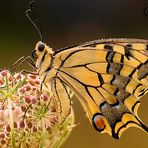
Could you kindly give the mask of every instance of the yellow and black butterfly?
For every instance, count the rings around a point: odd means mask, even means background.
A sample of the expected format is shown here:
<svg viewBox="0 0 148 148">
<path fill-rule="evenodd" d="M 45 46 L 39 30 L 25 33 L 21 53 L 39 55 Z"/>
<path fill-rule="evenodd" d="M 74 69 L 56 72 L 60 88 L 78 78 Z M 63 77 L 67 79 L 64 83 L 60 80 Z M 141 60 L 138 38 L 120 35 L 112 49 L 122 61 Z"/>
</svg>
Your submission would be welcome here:
<svg viewBox="0 0 148 148">
<path fill-rule="evenodd" d="M 37 58 L 35 67 L 38 69 L 37 71 L 43 83 L 47 84 L 53 95 L 56 101 L 59 123 L 62 124 L 70 113 L 71 106 L 71 102 L 70 97 L 68 91 L 68 87 L 72 90 L 80 101 L 90 121 L 94 127 L 98 132 L 105 133 L 109 134 L 115 138 L 119 138 L 124 130 L 130 127 L 138 127 L 142 129 L 148 133 L 148 128 L 142 123 L 137 114 L 137 111 L 140 104 L 140 98 L 145 95 L 148 91 L 148 40 L 134 39 L 107 39 L 97 40 L 74 46 L 68 47 L 61 49 L 57 50 L 53 50 L 46 45 L 42 40 L 42 34 L 40 30 L 40 25 L 37 27 L 31 19 L 28 14 L 32 12 L 34 16 L 37 23 L 39 24 L 37 18 L 34 13 L 32 9 L 32 2 L 30 5 L 30 9 L 26 11 L 29 19 L 37 29 L 40 35 L 41 39 L 36 45 L 35 49 L 33 52 L 33 58 L 35 53 L 37 54 Z"/>
<path fill-rule="evenodd" d="M 124 130 L 128 128 L 133 126 L 138 127 L 148 132 L 148 128 L 142 123 L 137 114 L 137 111 L 140 104 L 140 98 L 147 93 L 148 89 L 148 40 L 128 39 L 108 39 L 103 40 L 97 40 L 85 43 L 77 46 L 69 47 L 54 51 L 50 48 L 44 43 L 40 41 L 37 44 L 34 51 L 37 55 L 36 67 L 38 68 L 38 73 L 43 82 L 48 85 L 52 92 L 55 98 L 57 103 L 59 122 L 62 123 L 70 113 L 71 103 L 67 88 L 70 88 L 75 94 L 80 101 L 90 121 L 93 125 L 96 130 L 102 133 L 107 133 L 115 138 L 119 138 Z"/>
</svg>

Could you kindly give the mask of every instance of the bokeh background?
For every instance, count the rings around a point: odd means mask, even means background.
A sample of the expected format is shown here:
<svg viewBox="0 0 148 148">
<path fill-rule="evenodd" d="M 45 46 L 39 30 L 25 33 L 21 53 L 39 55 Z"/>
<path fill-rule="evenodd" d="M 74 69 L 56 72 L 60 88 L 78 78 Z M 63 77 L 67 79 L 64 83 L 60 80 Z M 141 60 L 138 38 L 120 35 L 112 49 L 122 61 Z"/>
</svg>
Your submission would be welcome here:
<svg viewBox="0 0 148 148">
<path fill-rule="evenodd" d="M 148 16 L 144 12 L 144 8 L 148 7 L 148 0 L 41 0 L 36 2 L 35 11 L 39 18 L 42 28 L 45 42 L 50 46 L 55 49 L 71 45 L 101 38 L 130 38 L 141 38 L 148 39 Z M 31 51 L 33 50 L 36 43 L 39 39 L 37 32 L 27 19 L 24 13 L 28 6 L 29 0 L 0 0 L 0 67 L 2 68 L 10 65 L 20 57 L 30 55 Z M 100 134 L 96 132 L 90 124 L 86 117 L 84 112 L 80 104 L 76 98 L 73 98 L 76 117 L 76 123 L 80 123 L 73 131 L 70 137 L 67 141 L 62 147 L 65 148 L 96 148 L 101 147 L 108 148 L 129 148 L 133 147 L 138 148 L 138 147 L 147 148 L 148 146 L 148 135 L 142 131 L 136 128 L 132 128 L 126 131 L 119 140 L 115 140 L 111 137 L 105 134 Z M 142 103 L 139 109 L 139 115 L 146 125 L 148 125 L 148 95 L 141 99 Z"/>
</svg>

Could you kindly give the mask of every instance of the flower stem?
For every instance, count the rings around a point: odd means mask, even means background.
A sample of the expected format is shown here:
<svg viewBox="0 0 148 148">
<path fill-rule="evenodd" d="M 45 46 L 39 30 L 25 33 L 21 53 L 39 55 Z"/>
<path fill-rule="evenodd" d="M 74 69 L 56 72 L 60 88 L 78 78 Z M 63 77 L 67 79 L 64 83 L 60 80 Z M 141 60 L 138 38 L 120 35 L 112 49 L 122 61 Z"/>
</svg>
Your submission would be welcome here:
<svg viewBox="0 0 148 148">
<path fill-rule="evenodd" d="M 15 138 L 14 130 L 14 126 L 13 122 L 14 124 L 13 119 L 13 114 L 12 109 L 11 100 L 12 99 L 8 98 L 8 102 L 9 114 L 10 123 L 11 133 L 11 137 L 12 147 L 15 148 L 16 148 L 15 143 Z"/>
<path fill-rule="evenodd" d="M 42 132 L 41 135 L 41 143 L 40 148 L 44 148 L 45 142 L 45 132 L 46 132 L 44 119 L 42 116 L 41 121 Z"/>
<path fill-rule="evenodd" d="M 9 85 L 8 74 L 6 74 L 6 88 L 8 94 L 9 92 Z"/>
<path fill-rule="evenodd" d="M 61 136 L 57 143 L 52 147 L 56 148 L 60 148 L 66 140 L 67 140 L 71 133 L 72 129 L 72 126 L 69 130 L 68 127 L 69 126 L 70 126 L 74 125 L 75 119 L 74 112 L 72 108 L 71 109 L 71 113 L 69 118 L 71 119 L 69 119 L 67 118 L 63 124 L 62 127 L 63 127 L 63 131 L 64 131 Z"/>
</svg>

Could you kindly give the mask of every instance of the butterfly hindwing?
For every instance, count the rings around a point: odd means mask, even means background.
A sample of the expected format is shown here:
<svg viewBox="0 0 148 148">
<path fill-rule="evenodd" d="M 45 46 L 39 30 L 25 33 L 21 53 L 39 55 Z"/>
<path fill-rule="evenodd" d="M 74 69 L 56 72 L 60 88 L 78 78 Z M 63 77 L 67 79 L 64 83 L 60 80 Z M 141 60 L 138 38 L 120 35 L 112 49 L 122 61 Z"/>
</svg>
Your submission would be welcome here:
<svg viewBox="0 0 148 148">
<path fill-rule="evenodd" d="M 52 80 L 51 91 L 52 89 L 53 94 L 56 104 L 56 108 L 57 110 L 59 123 L 62 124 L 65 120 L 66 118 L 69 114 L 71 110 L 71 105 L 70 107 L 71 102 L 70 99 L 70 95 L 67 88 L 63 82 L 58 78 L 54 78 L 56 79 Z"/>
</svg>

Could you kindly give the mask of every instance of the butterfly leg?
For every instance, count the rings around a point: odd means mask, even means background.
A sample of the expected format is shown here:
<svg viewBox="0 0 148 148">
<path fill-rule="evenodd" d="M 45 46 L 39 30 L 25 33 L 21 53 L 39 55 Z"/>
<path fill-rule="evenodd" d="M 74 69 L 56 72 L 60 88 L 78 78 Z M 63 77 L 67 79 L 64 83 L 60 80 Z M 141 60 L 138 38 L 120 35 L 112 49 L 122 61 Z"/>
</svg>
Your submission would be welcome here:
<svg viewBox="0 0 148 148">
<path fill-rule="evenodd" d="M 30 56 L 26 57 L 22 56 L 24 57 L 19 58 L 14 64 L 11 64 L 13 65 L 7 68 L 8 69 L 12 69 L 13 71 L 19 68 L 20 66 L 21 65 L 25 62 L 27 62 L 30 66 L 36 70 L 37 69 L 35 64 L 31 57 Z M 25 71 L 25 70 L 24 69 L 24 71 Z"/>
</svg>

